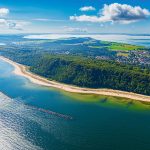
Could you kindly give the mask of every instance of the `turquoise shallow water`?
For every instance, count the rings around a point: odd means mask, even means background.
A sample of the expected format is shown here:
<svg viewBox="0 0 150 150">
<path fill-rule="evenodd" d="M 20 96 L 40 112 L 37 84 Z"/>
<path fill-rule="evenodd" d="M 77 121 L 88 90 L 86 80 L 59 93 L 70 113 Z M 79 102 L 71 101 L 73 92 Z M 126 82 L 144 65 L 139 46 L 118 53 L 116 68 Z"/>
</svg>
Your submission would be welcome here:
<svg viewBox="0 0 150 150">
<path fill-rule="evenodd" d="M 0 149 L 11 150 L 61 150 L 149 150 L 150 144 L 149 140 L 150 138 L 150 110 L 145 111 L 131 110 L 127 107 L 119 106 L 121 107 L 115 106 L 111 107 L 106 105 L 101 105 L 105 101 L 98 100 L 100 101 L 88 102 L 80 101 L 78 97 L 74 98 L 60 91 L 53 89 L 44 88 L 33 84 L 25 78 L 12 74 L 13 67 L 6 62 L 0 61 L 0 91 L 9 97 L 8 99 L 3 95 L 0 94 Z M 72 120 L 64 118 L 62 114 L 73 118 Z"/>
</svg>

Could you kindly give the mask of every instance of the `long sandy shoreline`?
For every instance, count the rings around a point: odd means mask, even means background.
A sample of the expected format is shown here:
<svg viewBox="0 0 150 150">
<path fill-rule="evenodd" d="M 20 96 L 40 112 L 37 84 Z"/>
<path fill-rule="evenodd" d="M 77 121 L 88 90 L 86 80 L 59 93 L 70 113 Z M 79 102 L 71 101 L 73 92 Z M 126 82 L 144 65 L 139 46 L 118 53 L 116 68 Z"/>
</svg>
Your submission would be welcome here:
<svg viewBox="0 0 150 150">
<path fill-rule="evenodd" d="M 56 82 L 54 81 L 50 81 L 47 79 L 40 76 L 34 74 L 28 71 L 27 67 L 25 66 L 12 61 L 11 60 L 6 58 L 2 56 L 0 56 L 0 59 L 10 64 L 15 68 L 13 72 L 17 75 L 22 76 L 28 79 L 33 83 L 43 86 L 50 87 L 52 87 L 66 91 L 74 93 L 91 94 L 93 94 L 109 96 L 119 97 L 126 98 L 130 99 L 135 100 L 146 102 L 150 102 L 150 96 L 143 95 L 129 92 L 122 91 L 109 89 L 100 89 L 82 88 L 65 84 Z"/>
</svg>

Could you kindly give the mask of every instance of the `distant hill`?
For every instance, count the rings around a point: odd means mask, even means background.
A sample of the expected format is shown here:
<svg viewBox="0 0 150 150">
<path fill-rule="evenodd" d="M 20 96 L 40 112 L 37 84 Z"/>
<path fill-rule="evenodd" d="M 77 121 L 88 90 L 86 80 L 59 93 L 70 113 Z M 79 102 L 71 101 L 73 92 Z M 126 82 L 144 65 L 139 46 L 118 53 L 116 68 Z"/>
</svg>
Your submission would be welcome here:
<svg viewBox="0 0 150 150">
<path fill-rule="evenodd" d="M 3 36 L 3 40 L 1 42 L 0 40 L 1 43 L 5 43 L 5 45 L 0 45 L 0 54 L 4 56 L 8 57 L 14 60 L 15 61 L 28 65 L 32 65 L 33 59 L 40 57 L 46 54 L 53 54 L 72 55 L 76 55 L 80 56 L 96 58 L 96 59 L 113 60 L 125 63 L 129 63 L 146 64 L 150 64 L 150 58 L 148 57 L 150 52 L 149 49 L 142 46 L 139 46 L 121 43 L 111 42 L 102 41 L 93 39 L 89 37 L 79 38 L 75 38 L 77 37 L 63 39 L 45 40 L 25 39 L 18 35 L 19 36 Z M 143 52 L 143 54 L 140 53 Z"/>
</svg>

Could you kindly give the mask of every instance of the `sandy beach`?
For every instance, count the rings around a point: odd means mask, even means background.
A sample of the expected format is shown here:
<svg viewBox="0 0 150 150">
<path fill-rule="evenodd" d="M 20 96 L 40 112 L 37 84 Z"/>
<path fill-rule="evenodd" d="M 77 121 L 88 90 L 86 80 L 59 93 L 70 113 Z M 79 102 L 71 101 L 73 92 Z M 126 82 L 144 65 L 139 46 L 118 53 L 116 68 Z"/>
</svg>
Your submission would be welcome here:
<svg viewBox="0 0 150 150">
<path fill-rule="evenodd" d="M 69 85 L 53 81 L 51 81 L 47 79 L 40 76 L 34 74 L 28 71 L 28 68 L 25 66 L 12 61 L 2 56 L 0 56 L 0 59 L 14 66 L 14 68 L 15 68 L 13 72 L 17 75 L 22 76 L 30 80 L 32 83 L 37 84 L 43 86 L 49 87 L 53 87 L 59 89 L 69 92 L 75 93 L 90 94 L 95 94 L 109 96 L 119 97 L 126 98 L 130 99 L 135 100 L 146 102 L 150 102 L 150 96 L 143 95 L 130 92 L 121 91 L 117 90 L 109 89 L 99 89 L 83 88 Z"/>
</svg>

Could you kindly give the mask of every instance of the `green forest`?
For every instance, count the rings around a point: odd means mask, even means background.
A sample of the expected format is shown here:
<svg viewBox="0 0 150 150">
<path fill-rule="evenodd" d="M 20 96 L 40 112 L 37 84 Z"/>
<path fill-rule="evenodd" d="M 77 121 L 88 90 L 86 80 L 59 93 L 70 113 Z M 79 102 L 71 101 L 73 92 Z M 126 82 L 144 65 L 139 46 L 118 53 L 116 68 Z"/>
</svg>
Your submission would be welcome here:
<svg viewBox="0 0 150 150">
<path fill-rule="evenodd" d="M 138 93 L 148 95 L 150 95 L 150 70 L 131 65 L 123 64 L 118 62 L 106 60 L 98 60 L 86 57 L 77 56 L 57 55 L 48 55 L 41 57 L 35 64 L 30 67 L 30 71 L 41 76 L 43 76 L 50 80 L 55 80 L 64 83 L 78 86 L 82 87 L 97 88 L 107 88 L 126 91 Z"/>
</svg>

